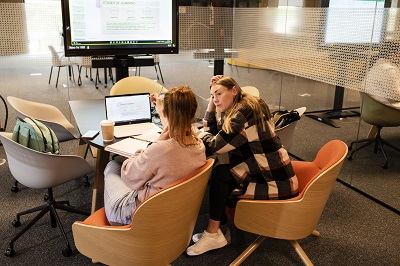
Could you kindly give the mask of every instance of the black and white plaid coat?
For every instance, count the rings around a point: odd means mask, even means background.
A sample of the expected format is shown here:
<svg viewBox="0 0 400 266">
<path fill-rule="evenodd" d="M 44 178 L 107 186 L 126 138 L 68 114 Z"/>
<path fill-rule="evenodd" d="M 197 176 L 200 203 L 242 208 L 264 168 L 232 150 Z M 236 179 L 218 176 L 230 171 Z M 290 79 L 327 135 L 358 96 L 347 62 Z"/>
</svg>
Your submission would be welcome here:
<svg viewBox="0 0 400 266">
<path fill-rule="evenodd" d="M 266 123 L 268 125 L 265 131 L 259 126 L 255 125 L 255 121 L 253 113 L 250 107 L 244 107 L 238 110 L 237 115 L 231 118 L 231 124 L 234 132 L 228 134 L 222 130 L 224 113 L 217 122 L 216 114 L 207 112 L 204 118 L 204 132 L 199 135 L 206 147 L 208 155 L 228 153 L 230 170 L 238 186 L 242 188 L 245 193 L 239 198 L 256 199 L 286 199 L 295 196 L 298 192 L 298 185 L 297 178 L 292 167 L 288 153 L 284 148 L 270 124 Z M 261 106 L 266 107 L 265 102 Z"/>
</svg>

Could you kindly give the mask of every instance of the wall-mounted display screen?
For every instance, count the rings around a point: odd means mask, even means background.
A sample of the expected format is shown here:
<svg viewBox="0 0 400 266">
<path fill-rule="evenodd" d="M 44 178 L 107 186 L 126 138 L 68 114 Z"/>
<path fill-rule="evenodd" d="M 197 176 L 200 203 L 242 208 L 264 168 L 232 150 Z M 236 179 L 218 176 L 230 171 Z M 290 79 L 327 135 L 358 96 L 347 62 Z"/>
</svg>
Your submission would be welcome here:
<svg viewBox="0 0 400 266">
<path fill-rule="evenodd" d="M 384 9 L 385 0 L 329 0 L 329 8 L 327 12 L 326 23 L 324 38 L 324 43 L 328 45 L 331 44 L 362 44 L 377 43 L 381 42 L 383 28 Z"/>
<path fill-rule="evenodd" d="M 178 13 L 177 0 L 62 0 L 63 29 L 65 56 L 83 56 L 104 55 L 111 56 L 141 54 L 159 54 L 178 53 Z"/>
</svg>

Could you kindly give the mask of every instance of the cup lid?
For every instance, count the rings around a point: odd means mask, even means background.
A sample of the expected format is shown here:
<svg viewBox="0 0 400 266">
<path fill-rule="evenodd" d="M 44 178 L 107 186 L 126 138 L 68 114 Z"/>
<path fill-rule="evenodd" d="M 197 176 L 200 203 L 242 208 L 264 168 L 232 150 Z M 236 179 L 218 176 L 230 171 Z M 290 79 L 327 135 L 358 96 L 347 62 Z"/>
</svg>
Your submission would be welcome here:
<svg viewBox="0 0 400 266">
<path fill-rule="evenodd" d="M 116 123 L 112 120 L 102 120 L 100 123 L 100 125 L 106 126 L 110 126 L 115 124 Z"/>
</svg>

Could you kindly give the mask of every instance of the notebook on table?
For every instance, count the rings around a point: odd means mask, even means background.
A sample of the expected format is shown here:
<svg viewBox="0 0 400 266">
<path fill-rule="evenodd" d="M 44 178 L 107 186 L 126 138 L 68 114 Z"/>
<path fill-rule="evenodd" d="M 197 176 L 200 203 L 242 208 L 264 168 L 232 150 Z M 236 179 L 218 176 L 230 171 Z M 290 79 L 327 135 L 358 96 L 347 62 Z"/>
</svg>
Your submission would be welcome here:
<svg viewBox="0 0 400 266">
<path fill-rule="evenodd" d="M 160 135 L 158 132 L 146 132 L 146 133 L 139 135 L 126 138 L 120 141 L 114 143 L 105 147 L 105 150 L 110 152 L 113 153 L 121 155 L 128 158 L 134 154 L 137 150 L 146 148 L 150 142 L 154 142 L 157 141 Z"/>
<path fill-rule="evenodd" d="M 139 135 L 149 132 L 161 132 L 162 130 L 152 122 L 150 93 L 136 93 L 138 94 L 115 95 L 105 96 L 106 118 L 115 122 L 114 135 L 117 138 Z"/>
</svg>

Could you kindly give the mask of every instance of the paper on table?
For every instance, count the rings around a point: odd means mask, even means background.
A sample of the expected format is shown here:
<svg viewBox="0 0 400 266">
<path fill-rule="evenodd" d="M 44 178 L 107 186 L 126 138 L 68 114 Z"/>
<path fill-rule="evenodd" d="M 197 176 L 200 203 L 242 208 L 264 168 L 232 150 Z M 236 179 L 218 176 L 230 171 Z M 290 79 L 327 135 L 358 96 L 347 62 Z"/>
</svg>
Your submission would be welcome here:
<svg viewBox="0 0 400 266">
<path fill-rule="evenodd" d="M 147 132 L 143 134 L 135 136 L 132 136 L 132 138 L 139 140 L 150 142 L 154 142 L 157 141 L 161 133 L 152 131 L 151 132 Z"/>
<path fill-rule="evenodd" d="M 132 138 L 125 138 L 125 139 L 107 146 L 105 148 L 106 151 L 128 157 L 132 156 L 138 149 L 145 149 L 149 143 L 148 141 L 144 141 Z"/>
</svg>

